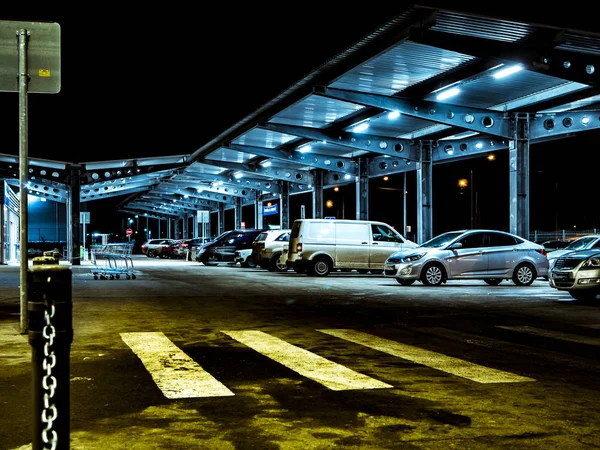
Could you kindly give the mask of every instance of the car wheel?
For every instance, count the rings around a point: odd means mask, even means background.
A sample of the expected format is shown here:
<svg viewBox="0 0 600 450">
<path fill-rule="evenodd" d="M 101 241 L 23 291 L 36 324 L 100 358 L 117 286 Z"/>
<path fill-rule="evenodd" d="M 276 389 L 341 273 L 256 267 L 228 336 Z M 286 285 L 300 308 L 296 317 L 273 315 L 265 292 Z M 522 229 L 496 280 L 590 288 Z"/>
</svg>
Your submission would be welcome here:
<svg viewBox="0 0 600 450">
<path fill-rule="evenodd" d="M 155 256 L 154 252 L 150 250 L 149 250 L 146 255 L 146 256 L 150 258 L 154 258 Z"/>
<path fill-rule="evenodd" d="M 411 286 L 413 283 L 414 285 L 415 280 L 410 280 L 400 279 L 396 278 L 396 281 L 403 286 Z"/>
<path fill-rule="evenodd" d="M 327 258 L 323 257 L 317 257 L 313 262 L 311 269 L 311 273 L 317 276 L 327 276 L 330 272 L 332 268 L 331 263 Z"/>
<path fill-rule="evenodd" d="M 288 269 L 286 264 L 282 264 L 278 261 L 280 261 L 281 253 L 276 253 L 272 258 L 271 262 L 272 266 L 276 272 L 286 272 Z"/>
<path fill-rule="evenodd" d="M 486 283 L 491 286 L 495 286 L 499 285 L 502 281 L 502 279 L 494 278 L 488 278 L 484 279 L 485 282 Z"/>
<path fill-rule="evenodd" d="M 595 300 L 599 292 L 591 291 L 568 291 L 571 296 L 571 297 L 579 301 L 591 301 Z"/>
<path fill-rule="evenodd" d="M 424 285 L 429 286 L 437 286 L 441 285 L 445 278 L 444 271 L 443 267 L 437 263 L 430 263 L 423 268 L 421 275 L 421 281 Z"/>
<path fill-rule="evenodd" d="M 514 271 L 512 279 L 515 285 L 520 286 L 528 286 L 532 284 L 536 277 L 535 269 L 529 263 L 524 263 L 517 266 Z"/>
<path fill-rule="evenodd" d="M 242 265 L 242 267 L 251 268 L 256 268 L 257 264 L 255 263 L 253 258 L 250 256 L 246 258 L 246 259 Z"/>
<path fill-rule="evenodd" d="M 213 258 L 208 256 L 204 256 L 204 254 L 201 259 L 201 261 L 204 265 L 208 266 L 212 266 L 216 265 Z"/>
</svg>

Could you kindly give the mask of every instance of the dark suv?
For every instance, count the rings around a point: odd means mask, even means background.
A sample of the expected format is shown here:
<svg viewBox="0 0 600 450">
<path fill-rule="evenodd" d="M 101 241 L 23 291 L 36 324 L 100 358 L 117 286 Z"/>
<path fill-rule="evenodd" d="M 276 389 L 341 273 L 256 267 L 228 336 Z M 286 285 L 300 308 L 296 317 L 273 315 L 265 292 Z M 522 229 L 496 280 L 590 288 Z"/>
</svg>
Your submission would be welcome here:
<svg viewBox="0 0 600 450">
<path fill-rule="evenodd" d="M 252 248 L 252 242 L 264 229 L 237 229 L 225 232 L 209 243 L 204 245 L 198 249 L 196 260 L 208 266 L 214 265 L 220 263 L 235 263 L 235 252 L 239 250 Z"/>
</svg>

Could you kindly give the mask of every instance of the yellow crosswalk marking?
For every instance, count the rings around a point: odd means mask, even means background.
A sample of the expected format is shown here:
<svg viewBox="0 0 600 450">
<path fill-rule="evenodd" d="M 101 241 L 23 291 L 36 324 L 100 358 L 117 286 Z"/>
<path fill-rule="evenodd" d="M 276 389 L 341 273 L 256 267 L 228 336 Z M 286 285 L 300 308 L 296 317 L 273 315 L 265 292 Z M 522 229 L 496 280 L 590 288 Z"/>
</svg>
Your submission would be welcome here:
<svg viewBox="0 0 600 450">
<path fill-rule="evenodd" d="M 290 344 L 280 339 L 260 331 L 250 330 L 246 331 L 221 331 L 230 337 L 277 362 L 302 375 L 317 382 L 330 389 L 338 391 L 343 390 L 392 388 L 393 386 L 347 368 L 308 351 Z"/>
<path fill-rule="evenodd" d="M 333 336 L 395 356 L 474 381 L 481 383 L 506 383 L 535 381 L 534 379 L 490 368 L 459 359 L 405 344 L 353 330 L 345 329 L 322 329 L 317 331 Z"/>
<path fill-rule="evenodd" d="M 137 333 L 121 333 L 121 338 L 138 356 L 164 395 L 169 399 L 226 396 L 234 396 L 231 391 L 207 372 L 185 353 L 176 346 L 162 332 L 139 332 Z"/>
</svg>

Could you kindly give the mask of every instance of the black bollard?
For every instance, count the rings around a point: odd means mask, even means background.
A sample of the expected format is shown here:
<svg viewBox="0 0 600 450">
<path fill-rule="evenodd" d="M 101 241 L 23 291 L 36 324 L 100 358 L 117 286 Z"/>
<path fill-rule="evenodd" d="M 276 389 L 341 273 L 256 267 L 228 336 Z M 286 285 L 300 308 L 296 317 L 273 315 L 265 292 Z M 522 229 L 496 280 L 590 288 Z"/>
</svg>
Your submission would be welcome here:
<svg viewBox="0 0 600 450">
<path fill-rule="evenodd" d="M 34 265 L 28 272 L 28 297 L 27 301 L 28 313 L 28 332 L 29 342 L 32 347 L 32 382 L 34 422 L 32 450 L 47 449 L 68 450 L 70 445 L 70 347 L 73 339 L 72 318 L 72 274 L 70 269 L 56 264 Z"/>
</svg>

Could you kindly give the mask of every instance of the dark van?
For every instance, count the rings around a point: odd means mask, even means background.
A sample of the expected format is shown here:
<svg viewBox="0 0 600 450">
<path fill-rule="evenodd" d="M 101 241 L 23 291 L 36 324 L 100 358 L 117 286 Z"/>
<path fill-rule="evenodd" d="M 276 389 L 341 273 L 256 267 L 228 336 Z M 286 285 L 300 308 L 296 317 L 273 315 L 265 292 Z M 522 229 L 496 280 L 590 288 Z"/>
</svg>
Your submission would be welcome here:
<svg viewBox="0 0 600 450">
<path fill-rule="evenodd" d="M 220 263 L 235 263 L 235 251 L 245 249 L 251 249 L 253 240 L 265 229 L 237 229 L 235 230 L 226 231 L 209 243 L 205 244 L 199 248 L 196 260 L 207 266 L 211 266 Z"/>
</svg>

